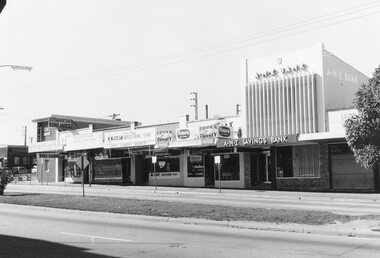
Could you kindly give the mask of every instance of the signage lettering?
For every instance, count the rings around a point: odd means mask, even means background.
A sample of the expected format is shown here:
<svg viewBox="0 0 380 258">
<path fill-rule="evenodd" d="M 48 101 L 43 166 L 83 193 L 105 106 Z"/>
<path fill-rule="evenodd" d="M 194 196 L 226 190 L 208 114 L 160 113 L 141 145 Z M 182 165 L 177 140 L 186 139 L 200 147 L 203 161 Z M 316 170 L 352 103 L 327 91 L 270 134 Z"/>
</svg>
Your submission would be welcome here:
<svg viewBox="0 0 380 258">
<path fill-rule="evenodd" d="M 216 138 L 217 136 L 218 129 L 217 125 L 212 125 L 210 126 L 203 126 L 199 127 L 199 131 L 200 137 L 201 139 L 208 138 Z"/>
<path fill-rule="evenodd" d="M 177 138 L 183 140 L 181 139 L 186 139 L 190 138 L 190 130 L 188 129 L 181 129 L 177 131 Z"/>
<path fill-rule="evenodd" d="M 278 137 L 270 137 L 270 141 L 272 144 L 277 143 L 287 143 L 288 141 L 288 136 L 282 136 Z"/>
<path fill-rule="evenodd" d="M 298 141 L 297 139 L 297 135 L 286 135 L 284 136 L 260 137 L 253 138 L 231 139 L 232 140 L 220 139 L 217 143 L 217 147 L 234 147 L 238 146 L 245 147 L 255 146 L 266 145 L 273 145 L 280 144 L 293 143 Z"/>
<path fill-rule="evenodd" d="M 327 68 L 327 73 L 326 71 L 327 76 L 344 81 L 355 84 L 358 84 L 358 77 L 355 75 L 350 74 L 346 72 L 343 72 L 339 70 Z"/>
<path fill-rule="evenodd" d="M 226 140 L 224 143 L 224 147 L 234 147 L 239 145 L 239 140 L 237 139 L 233 140 Z"/>
<path fill-rule="evenodd" d="M 267 138 L 245 138 L 243 139 L 242 140 L 242 144 L 243 146 L 250 145 L 263 145 L 267 144 L 268 141 Z"/>
<path fill-rule="evenodd" d="M 51 116 L 48 120 L 48 125 L 49 127 L 66 128 L 72 128 L 72 120 L 68 119 L 63 119 L 52 117 Z"/>
<path fill-rule="evenodd" d="M 229 127 L 224 126 L 220 126 L 218 132 L 219 130 L 219 135 L 220 137 L 224 137 L 229 138 L 231 135 L 231 131 Z"/>
<path fill-rule="evenodd" d="M 174 140 L 174 135 L 173 130 L 169 129 L 168 130 L 158 131 L 156 135 L 156 140 L 159 142 L 166 142 Z"/>
<path fill-rule="evenodd" d="M 283 75 L 301 71 L 306 71 L 308 67 L 306 64 L 301 64 L 303 65 L 297 65 L 293 67 L 281 68 L 281 69 L 280 72 L 278 70 L 275 69 L 271 71 L 266 71 L 262 73 L 256 73 L 256 79 L 268 78 L 269 77 L 277 76 L 277 75 L 281 72 Z"/>
</svg>

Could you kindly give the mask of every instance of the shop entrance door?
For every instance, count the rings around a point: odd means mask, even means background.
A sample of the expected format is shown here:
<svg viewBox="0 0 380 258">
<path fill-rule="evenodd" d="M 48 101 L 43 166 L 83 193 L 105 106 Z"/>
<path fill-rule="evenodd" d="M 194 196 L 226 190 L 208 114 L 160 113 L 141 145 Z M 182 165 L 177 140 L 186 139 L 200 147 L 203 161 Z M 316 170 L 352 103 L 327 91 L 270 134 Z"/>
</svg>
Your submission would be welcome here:
<svg viewBox="0 0 380 258">
<path fill-rule="evenodd" d="M 250 161 L 251 159 L 251 185 L 253 188 L 260 189 L 270 189 L 271 187 L 270 181 L 269 178 L 269 169 L 270 157 L 267 152 L 263 152 L 259 153 L 251 154 Z"/>
<path fill-rule="evenodd" d="M 215 186 L 215 182 L 214 165 L 214 157 L 210 155 L 205 155 L 205 186 L 207 187 L 211 187 Z"/>
</svg>

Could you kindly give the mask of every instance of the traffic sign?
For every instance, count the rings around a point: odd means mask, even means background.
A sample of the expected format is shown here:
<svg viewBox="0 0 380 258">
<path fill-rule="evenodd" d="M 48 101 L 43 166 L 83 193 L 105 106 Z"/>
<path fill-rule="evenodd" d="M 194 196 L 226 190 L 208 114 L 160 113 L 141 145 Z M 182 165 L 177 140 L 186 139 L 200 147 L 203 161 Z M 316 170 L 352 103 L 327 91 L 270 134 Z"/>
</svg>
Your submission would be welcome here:
<svg viewBox="0 0 380 258">
<path fill-rule="evenodd" d="M 87 156 L 81 156 L 81 157 L 77 159 L 76 163 L 77 165 L 80 169 L 85 169 L 89 164 L 89 160 L 88 162 Z"/>
</svg>

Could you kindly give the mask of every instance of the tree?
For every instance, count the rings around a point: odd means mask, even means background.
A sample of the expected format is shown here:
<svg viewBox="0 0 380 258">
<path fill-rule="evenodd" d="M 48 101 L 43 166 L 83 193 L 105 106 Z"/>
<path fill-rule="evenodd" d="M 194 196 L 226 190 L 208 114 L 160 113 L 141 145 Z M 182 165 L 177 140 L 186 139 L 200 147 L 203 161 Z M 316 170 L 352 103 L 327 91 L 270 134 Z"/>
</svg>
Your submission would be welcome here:
<svg viewBox="0 0 380 258">
<path fill-rule="evenodd" d="M 370 78 L 367 84 L 363 84 L 354 96 L 356 96 L 354 102 L 355 107 L 358 111 L 358 115 L 355 115 L 346 121 L 345 125 L 346 129 L 346 137 L 349 146 L 353 152 L 357 162 L 366 168 L 372 168 L 380 165 L 380 65 L 375 71 L 372 78 Z"/>
<path fill-rule="evenodd" d="M 5 169 L 0 168 L 0 195 L 3 195 L 4 193 L 4 191 L 8 183 L 10 183 L 13 179 L 13 175 L 12 171 Z"/>
<path fill-rule="evenodd" d="M 5 6 L 6 4 L 6 0 L 0 0 L 0 14 L 1 12 Z"/>
</svg>

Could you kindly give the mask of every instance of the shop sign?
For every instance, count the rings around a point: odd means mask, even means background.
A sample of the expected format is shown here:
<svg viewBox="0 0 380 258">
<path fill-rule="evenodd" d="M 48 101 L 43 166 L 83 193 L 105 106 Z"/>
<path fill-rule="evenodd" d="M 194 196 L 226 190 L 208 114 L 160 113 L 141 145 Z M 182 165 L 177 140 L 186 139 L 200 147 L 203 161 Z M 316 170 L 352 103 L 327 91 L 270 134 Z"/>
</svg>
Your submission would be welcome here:
<svg viewBox="0 0 380 258">
<path fill-rule="evenodd" d="M 69 129 L 72 128 L 72 120 L 68 119 L 63 119 L 54 117 L 50 117 L 48 120 L 48 127 L 65 128 Z"/>
<path fill-rule="evenodd" d="M 181 147 L 200 146 L 206 146 L 215 145 L 216 143 L 216 138 L 208 138 L 204 139 L 197 139 L 182 141 L 169 142 L 169 147 Z"/>
<path fill-rule="evenodd" d="M 173 130 L 171 129 L 166 129 L 168 130 L 163 130 L 157 131 L 156 136 L 156 141 L 159 142 L 166 142 L 173 141 L 175 140 L 175 136 Z"/>
<path fill-rule="evenodd" d="M 218 140 L 217 145 L 217 147 L 234 147 L 239 146 L 239 144 L 240 140 L 238 139 L 232 139 L 230 140 Z"/>
<path fill-rule="evenodd" d="M 298 141 L 298 135 L 287 135 L 283 136 L 262 137 L 246 138 L 239 139 L 223 140 L 218 140 L 217 145 L 217 147 L 238 147 L 236 146 L 243 147 L 257 146 L 266 145 L 276 145 L 281 144 L 294 143 Z"/>
<path fill-rule="evenodd" d="M 229 138 L 231 137 L 231 133 L 232 131 L 230 127 L 224 126 L 219 126 L 218 131 L 218 137 L 221 138 Z"/>
<path fill-rule="evenodd" d="M 189 129 L 181 129 L 177 130 L 177 139 L 183 140 L 191 138 L 190 137 L 191 133 Z"/>
<path fill-rule="evenodd" d="M 45 127 L 44 130 L 44 136 L 50 136 L 51 134 L 50 128 L 49 127 Z"/>
<path fill-rule="evenodd" d="M 66 145 L 64 146 L 64 150 L 67 151 L 81 150 L 88 149 L 100 148 L 103 147 L 102 136 L 102 134 L 98 132 L 94 133 L 90 132 L 92 133 L 86 133 L 75 135 L 67 135 L 65 139 L 66 139 Z"/>
<path fill-rule="evenodd" d="M 200 126 L 199 129 L 199 135 L 201 139 L 206 138 L 216 138 L 218 135 L 218 125 L 214 124 L 216 125 L 204 126 Z"/>
<path fill-rule="evenodd" d="M 157 172 L 155 173 L 157 178 L 180 178 L 180 172 Z M 150 173 L 150 177 L 154 177 L 154 173 L 152 173 L 154 172 Z"/>
<path fill-rule="evenodd" d="M 280 73 L 284 75 L 288 74 L 295 73 L 302 71 L 306 71 L 308 68 L 309 67 L 305 64 L 300 64 L 302 65 L 297 65 L 292 67 L 282 68 L 281 67 L 280 71 L 275 69 L 273 70 L 266 71 L 261 73 L 256 73 L 256 79 L 260 79 L 265 78 L 277 76 Z M 282 61 L 282 60 L 281 58 L 277 59 Z"/>
<path fill-rule="evenodd" d="M 57 153 L 39 153 L 39 158 L 59 158 L 59 154 Z"/>
<path fill-rule="evenodd" d="M 347 72 L 328 67 L 326 73 L 326 75 L 335 79 L 337 79 L 341 81 L 346 81 L 344 82 L 352 83 L 358 85 L 358 76 L 351 74 Z"/>
<path fill-rule="evenodd" d="M 121 147 L 131 147 L 135 146 L 154 145 L 156 142 L 156 133 L 155 128 L 143 128 L 145 129 L 127 130 L 108 131 L 104 133 L 105 144 L 110 148 Z"/>
<path fill-rule="evenodd" d="M 156 143 L 155 148 L 167 148 L 169 144 L 169 142 L 174 141 L 175 141 L 175 135 L 173 130 L 171 129 L 166 129 L 168 130 L 163 130 L 157 131 L 156 136 Z"/>
</svg>

